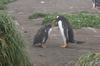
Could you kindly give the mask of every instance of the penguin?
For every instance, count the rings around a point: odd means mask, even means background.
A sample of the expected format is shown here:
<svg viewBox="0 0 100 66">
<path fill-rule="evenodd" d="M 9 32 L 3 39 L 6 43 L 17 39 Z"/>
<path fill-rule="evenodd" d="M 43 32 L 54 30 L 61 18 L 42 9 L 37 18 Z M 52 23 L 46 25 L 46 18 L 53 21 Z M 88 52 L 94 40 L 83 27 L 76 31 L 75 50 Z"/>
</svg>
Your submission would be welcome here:
<svg viewBox="0 0 100 66">
<path fill-rule="evenodd" d="M 33 41 L 33 45 L 36 46 L 37 46 L 37 45 L 43 48 L 46 48 L 46 45 L 43 44 L 45 44 L 47 40 L 50 35 L 51 30 L 52 32 L 52 28 L 51 24 L 47 24 L 49 25 L 45 25 L 41 27 L 40 28 L 35 35 Z M 39 45 L 39 44 L 40 44 L 41 45 Z"/>
<path fill-rule="evenodd" d="M 92 7 L 95 8 L 97 6 L 95 4 L 95 0 L 92 0 Z"/>
<path fill-rule="evenodd" d="M 74 37 L 74 33 L 71 25 L 68 20 L 69 19 L 67 19 L 63 16 L 57 16 L 57 21 L 58 27 L 62 36 L 64 43 L 65 44 L 60 47 L 67 48 L 68 46 L 69 41 L 71 43 L 75 43 Z"/>
<path fill-rule="evenodd" d="M 100 0 L 92 0 L 93 9 L 94 8 L 98 7 L 97 8 L 99 7 L 100 9 Z"/>
</svg>

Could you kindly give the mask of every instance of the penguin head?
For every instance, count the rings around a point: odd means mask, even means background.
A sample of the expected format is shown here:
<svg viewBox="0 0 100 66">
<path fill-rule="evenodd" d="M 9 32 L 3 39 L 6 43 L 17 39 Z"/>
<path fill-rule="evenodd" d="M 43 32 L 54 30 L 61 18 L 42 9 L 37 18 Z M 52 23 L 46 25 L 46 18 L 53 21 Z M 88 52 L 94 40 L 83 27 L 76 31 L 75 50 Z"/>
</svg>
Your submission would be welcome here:
<svg viewBox="0 0 100 66">
<path fill-rule="evenodd" d="M 60 20 L 61 21 L 64 23 L 70 24 L 69 23 L 69 21 L 66 17 L 62 16 L 57 16 L 56 18 L 57 24 Z"/>
<path fill-rule="evenodd" d="M 58 22 L 60 19 L 61 21 L 65 19 L 65 17 L 63 16 L 58 16 L 56 17 Z"/>
<path fill-rule="evenodd" d="M 63 22 L 65 18 L 64 16 L 59 15 L 57 16 L 56 17 L 56 26 L 58 26 L 58 22 L 61 21 Z"/>
<path fill-rule="evenodd" d="M 51 27 L 52 29 L 52 25 L 51 24 L 47 24 L 46 26 L 45 24 L 45 31 L 47 31 L 48 32 Z"/>
</svg>

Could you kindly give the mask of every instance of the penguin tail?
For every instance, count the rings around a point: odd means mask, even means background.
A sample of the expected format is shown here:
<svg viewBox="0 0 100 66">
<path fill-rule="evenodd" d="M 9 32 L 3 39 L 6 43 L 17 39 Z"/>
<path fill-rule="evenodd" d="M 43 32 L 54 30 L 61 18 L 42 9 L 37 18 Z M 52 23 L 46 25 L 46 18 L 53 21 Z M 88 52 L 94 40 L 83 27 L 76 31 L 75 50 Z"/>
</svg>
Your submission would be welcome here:
<svg viewBox="0 0 100 66">
<path fill-rule="evenodd" d="M 82 44 L 86 42 L 84 41 L 79 41 L 75 40 L 73 41 L 68 41 L 71 43 Z"/>
<path fill-rule="evenodd" d="M 82 44 L 86 42 L 84 41 L 78 41 L 76 39 L 74 43 L 78 44 Z"/>
</svg>

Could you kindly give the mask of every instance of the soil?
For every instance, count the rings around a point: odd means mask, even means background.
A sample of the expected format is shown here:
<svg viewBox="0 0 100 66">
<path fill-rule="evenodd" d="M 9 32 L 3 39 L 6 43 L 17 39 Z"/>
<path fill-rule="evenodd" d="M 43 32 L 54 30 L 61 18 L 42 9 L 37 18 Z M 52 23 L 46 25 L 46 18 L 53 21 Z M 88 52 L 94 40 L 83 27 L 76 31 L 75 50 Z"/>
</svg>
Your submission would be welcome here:
<svg viewBox="0 0 100 66">
<path fill-rule="evenodd" d="M 19 29 L 20 29 L 24 39 L 26 43 L 25 42 L 26 47 L 25 50 L 27 53 L 26 55 L 28 56 L 30 61 L 37 66 L 74 66 L 74 65 L 80 56 L 86 53 L 91 52 L 100 52 L 100 29 L 89 28 L 75 29 L 74 31 L 75 35 L 75 39 L 80 41 L 84 41 L 86 43 L 80 44 L 69 44 L 69 48 L 60 48 L 59 46 L 63 44 L 63 41 L 57 27 L 53 28 L 51 35 L 46 44 L 47 46 L 47 48 L 42 48 L 32 47 L 33 39 L 34 36 L 37 31 L 41 26 L 42 20 L 43 20 L 42 18 L 31 20 L 28 19 L 29 16 L 34 12 L 52 13 L 57 13 L 55 12 L 62 13 L 67 13 L 83 11 L 90 11 L 94 12 L 96 11 L 92 9 L 92 0 L 42 0 L 18 0 L 14 2 L 7 5 L 8 9 L 8 13 L 15 17 L 16 22 L 18 22 L 17 24 Z"/>
</svg>

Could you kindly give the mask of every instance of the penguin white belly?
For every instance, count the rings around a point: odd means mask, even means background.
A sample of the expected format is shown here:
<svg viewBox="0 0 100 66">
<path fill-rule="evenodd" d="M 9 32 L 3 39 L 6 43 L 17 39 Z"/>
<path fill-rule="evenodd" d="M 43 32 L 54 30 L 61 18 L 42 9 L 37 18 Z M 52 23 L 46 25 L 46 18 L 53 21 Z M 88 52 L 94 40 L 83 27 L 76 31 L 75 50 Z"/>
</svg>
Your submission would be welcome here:
<svg viewBox="0 0 100 66">
<path fill-rule="evenodd" d="M 50 36 L 52 29 L 51 27 L 48 32 L 48 36 Z"/>
<path fill-rule="evenodd" d="M 62 25 L 62 21 L 60 21 L 62 20 L 58 21 L 58 26 L 59 28 L 64 41 L 65 43 L 66 40 L 63 27 Z"/>
</svg>

